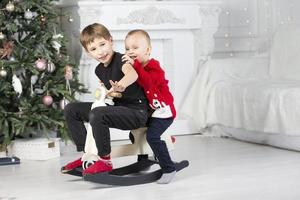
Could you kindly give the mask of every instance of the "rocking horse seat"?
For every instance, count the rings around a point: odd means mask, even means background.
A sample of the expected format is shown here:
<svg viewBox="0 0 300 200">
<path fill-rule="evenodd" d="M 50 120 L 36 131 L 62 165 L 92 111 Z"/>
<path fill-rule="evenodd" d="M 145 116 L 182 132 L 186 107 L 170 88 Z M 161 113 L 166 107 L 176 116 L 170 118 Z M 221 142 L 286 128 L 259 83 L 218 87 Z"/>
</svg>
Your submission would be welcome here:
<svg viewBox="0 0 300 200">
<path fill-rule="evenodd" d="M 143 127 L 133 130 L 131 130 L 130 135 L 132 144 L 128 144 L 116 146 L 113 146 L 112 149 L 111 156 L 114 157 L 118 157 L 134 155 L 140 155 L 149 154 L 149 155 L 153 154 L 153 153 L 149 145 L 146 140 L 146 135 L 147 127 Z M 165 141 L 166 144 L 169 151 L 174 149 L 174 146 L 172 142 L 171 137 L 167 134 L 162 134 L 161 139 Z"/>
</svg>

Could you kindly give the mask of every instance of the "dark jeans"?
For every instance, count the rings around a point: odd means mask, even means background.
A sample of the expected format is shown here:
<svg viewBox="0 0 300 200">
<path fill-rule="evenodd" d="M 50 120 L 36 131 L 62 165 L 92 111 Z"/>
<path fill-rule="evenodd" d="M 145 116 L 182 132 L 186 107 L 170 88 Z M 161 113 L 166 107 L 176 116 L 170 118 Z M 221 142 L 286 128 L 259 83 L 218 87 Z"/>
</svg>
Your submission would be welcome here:
<svg viewBox="0 0 300 200">
<path fill-rule="evenodd" d="M 152 150 L 159 161 L 159 164 L 161 168 L 163 173 L 169 173 L 175 170 L 175 166 L 173 162 L 170 157 L 166 144 L 160 137 L 171 124 L 172 124 L 174 119 L 172 118 L 163 119 L 159 118 L 150 118 L 149 120 L 146 138 Z"/>
<path fill-rule="evenodd" d="M 145 127 L 148 118 L 148 114 L 146 110 L 142 110 L 134 109 L 123 106 L 109 106 L 97 107 L 90 111 L 92 103 L 90 102 L 79 102 L 75 103 L 70 103 L 64 108 L 64 113 L 70 136 L 74 142 L 77 148 L 77 151 L 83 151 L 84 149 L 87 132 L 83 122 L 90 122 L 92 128 L 93 134 L 98 151 L 98 156 L 104 156 L 110 154 L 111 150 L 110 137 L 110 133 L 109 128 L 115 128 L 123 130 L 129 130 L 136 129 L 140 127 Z"/>
</svg>

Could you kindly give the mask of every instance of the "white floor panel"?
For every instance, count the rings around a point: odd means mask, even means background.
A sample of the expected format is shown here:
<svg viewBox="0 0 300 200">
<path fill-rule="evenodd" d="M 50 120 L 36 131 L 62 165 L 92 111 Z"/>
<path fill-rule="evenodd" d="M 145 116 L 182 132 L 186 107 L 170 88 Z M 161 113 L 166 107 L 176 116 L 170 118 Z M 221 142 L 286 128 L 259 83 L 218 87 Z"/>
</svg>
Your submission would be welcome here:
<svg viewBox="0 0 300 200">
<path fill-rule="evenodd" d="M 194 200 L 198 199 L 209 200 L 222 200 L 226 199 L 235 200 L 270 200 L 280 200 L 284 199 L 297 200 L 300 198 L 300 153 L 271 147 L 247 143 L 242 142 L 230 139 L 205 137 L 197 135 L 187 135 L 183 136 L 177 136 L 177 140 L 175 150 L 171 153 L 175 161 L 186 159 L 190 161 L 190 166 L 177 174 L 175 180 L 171 183 L 167 185 L 161 185 L 154 183 L 142 185 L 126 187 L 113 187 L 86 182 L 79 178 L 66 175 L 60 173 L 60 167 L 69 161 L 77 158 L 82 154 L 75 152 L 74 146 L 61 146 L 62 153 L 61 158 L 44 161 L 30 161 L 22 160 L 20 165 L 0 166 L 0 200 L 58 200 L 62 199 L 79 200 L 85 199 L 120 200 L 136 200 L 141 199 L 146 200 L 150 199 L 163 200 Z M 136 161 L 136 156 L 113 159 L 114 168 Z"/>
</svg>

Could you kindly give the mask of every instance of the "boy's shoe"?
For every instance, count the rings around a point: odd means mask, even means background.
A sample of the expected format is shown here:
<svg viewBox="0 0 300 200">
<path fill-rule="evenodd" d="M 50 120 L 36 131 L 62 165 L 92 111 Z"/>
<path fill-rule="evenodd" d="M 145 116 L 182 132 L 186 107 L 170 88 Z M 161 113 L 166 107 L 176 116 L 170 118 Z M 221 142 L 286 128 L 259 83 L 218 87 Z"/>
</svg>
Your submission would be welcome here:
<svg viewBox="0 0 300 200">
<path fill-rule="evenodd" d="M 157 181 L 158 184 L 167 184 L 171 182 L 174 178 L 176 174 L 176 169 L 175 171 L 168 173 L 163 173 L 160 179 L 158 180 Z"/>
<path fill-rule="evenodd" d="M 99 160 L 97 161 L 92 165 L 83 171 L 83 175 L 90 174 L 95 174 L 104 172 L 108 172 L 112 171 L 113 167 L 111 161 L 103 160 Z"/>
<path fill-rule="evenodd" d="M 61 172 L 64 173 L 65 173 L 79 167 L 82 167 L 82 163 L 83 163 L 80 157 L 79 159 L 78 159 L 74 161 L 69 163 L 63 167 L 62 166 Z"/>
</svg>

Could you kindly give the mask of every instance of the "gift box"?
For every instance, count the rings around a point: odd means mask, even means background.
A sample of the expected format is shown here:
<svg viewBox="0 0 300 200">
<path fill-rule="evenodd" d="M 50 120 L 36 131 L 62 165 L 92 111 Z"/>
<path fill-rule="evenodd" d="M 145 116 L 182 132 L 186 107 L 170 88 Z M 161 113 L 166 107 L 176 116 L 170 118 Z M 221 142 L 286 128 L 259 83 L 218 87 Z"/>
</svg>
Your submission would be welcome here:
<svg viewBox="0 0 300 200">
<path fill-rule="evenodd" d="M 11 154 L 20 158 L 20 159 L 31 160 L 46 160 L 60 157 L 60 145 L 59 143 L 60 139 L 58 138 L 36 138 L 32 139 L 19 139 L 12 141 L 11 148 Z"/>
</svg>

